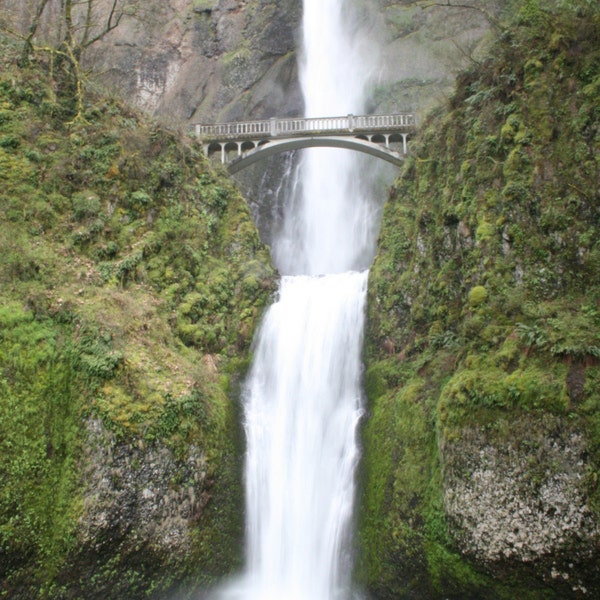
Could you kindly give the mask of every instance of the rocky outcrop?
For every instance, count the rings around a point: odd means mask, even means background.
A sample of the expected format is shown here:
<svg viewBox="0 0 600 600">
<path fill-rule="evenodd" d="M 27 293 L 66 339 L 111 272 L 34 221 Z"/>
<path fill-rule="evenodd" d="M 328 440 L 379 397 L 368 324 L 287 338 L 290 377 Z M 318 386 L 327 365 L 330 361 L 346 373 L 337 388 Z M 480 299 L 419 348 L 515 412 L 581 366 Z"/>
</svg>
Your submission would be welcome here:
<svg viewBox="0 0 600 600">
<path fill-rule="evenodd" d="M 123 95 L 149 111 L 174 120 L 213 121 L 263 117 L 278 113 L 298 114 L 302 111 L 297 82 L 295 52 L 300 13 L 299 3 L 288 0 L 284 2 L 249 0 L 179 0 L 168 3 L 152 0 L 134 16 L 126 20 L 87 56 L 88 60 L 110 85 L 117 87 Z"/>
<path fill-rule="evenodd" d="M 588 474 L 593 468 L 588 456 L 588 442 L 580 431 L 567 431 L 559 420 L 546 418 L 545 422 L 529 423 L 525 431 L 516 424 L 511 425 L 510 439 L 501 444 L 483 429 L 464 429 L 461 438 L 442 447 L 444 509 L 462 552 L 488 565 L 501 561 L 533 562 L 565 552 L 567 559 L 562 567 L 568 571 L 568 564 L 582 564 L 591 557 L 591 550 L 600 540 L 600 529 L 588 505 Z M 555 558 L 545 569 L 548 580 L 557 568 Z"/>
<path fill-rule="evenodd" d="M 177 459 L 172 450 L 159 441 L 150 444 L 141 438 L 137 441 L 118 441 L 114 433 L 106 429 L 101 420 L 91 417 L 86 423 L 87 437 L 81 467 L 83 494 L 83 508 L 78 520 L 78 541 L 86 551 L 101 554 L 106 551 L 106 546 L 114 548 L 123 544 L 131 550 L 142 547 L 166 553 L 183 555 L 191 550 L 193 529 L 202 516 L 203 510 L 210 498 L 211 483 L 207 478 L 206 452 L 194 445 L 187 446 L 185 458 Z"/>
</svg>

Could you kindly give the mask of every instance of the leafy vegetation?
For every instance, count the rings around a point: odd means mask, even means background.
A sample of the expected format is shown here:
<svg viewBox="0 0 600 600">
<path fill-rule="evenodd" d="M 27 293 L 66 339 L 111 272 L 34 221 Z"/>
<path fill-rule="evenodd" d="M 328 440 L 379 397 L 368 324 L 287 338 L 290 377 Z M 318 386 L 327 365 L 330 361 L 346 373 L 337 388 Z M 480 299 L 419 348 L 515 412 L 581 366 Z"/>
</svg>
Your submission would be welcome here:
<svg viewBox="0 0 600 600">
<path fill-rule="evenodd" d="M 506 560 L 495 565 L 472 562 L 461 550 L 445 512 L 442 495 L 453 469 L 461 468 L 459 457 L 448 463 L 449 448 L 468 447 L 468 432 L 477 431 L 492 445 L 519 447 L 523 430 L 542 431 L 541 423 L 556 423 L 559 430 L 586 438 L 588 478 L 580 488 L 597 522 L 600 516 L 597 480 L 600 467 L 597 382 L 600 321 L 598 178 L 600 71 L 600 14 L 595 3 L 576 1 L 549 3 L 530 0 L 508 3 L 506 16 L 500 18 L 498 39 L 488 60 L 460 76 L 453 99 L 424 123 L 384 215 L 379 252 L 370 276 L 366 382 L 372 416 L 365 426 L 364 496 L 360 537 L 364 550 L 358 572 L 378 598 L 446 597 L 543 598 L 576 597 L 570 585 L 545 577 L 546 562 L 531 566 Z M 583 560 L 565 546 L 565 556 L 551 555 L 547 561 L 572 559 L 589 592 L 600 584 L 590 573 L 598 555 Z M 545 474 L 554 473 L 558 465 L 544 464 Z"/>
<path fill-rule="evenodd" d="M 88 98 L 82 105 L 81 119 L 73 120 L 72 107 L 63 104 L 53 88 L 56 83 L 41 67 L 19 67 L 20 48 L 3 38 L 0 77 L 0 300 L 0 585 L 0 597 L 145 597 L 166 588 L 211 560 L 205 547 L 185 557 L 127 551 L 127 544 L 88 557 L 77 536 L 82 508 L 84 450 L 89 444 L 86 422 L 97 418 L 119 443 L 146 448 L 158 443 L 183 460 L 194 446 L 204 449 L 208 481 L 223 481 L 218 507 L 209 507 L 197 526 L 197 545 L 207 539 L 226 548 L 205 574 L 216 573 L 238 558 L 238 548 L 226 536 L 235 534 L 223 521 L 238 523 L 240 495 L 236 484 L 234 408 L 227 394 L 230 380 L 245 363 L 256 322 L 272 291 L 274 276 L 267 249 L 261 244 L 244 200 L 226 177 L 209 167 L 198 143 L 147 120 L 110 97 Z M 131 532 L 130 551 L 140 543 Z"/>
</svg>

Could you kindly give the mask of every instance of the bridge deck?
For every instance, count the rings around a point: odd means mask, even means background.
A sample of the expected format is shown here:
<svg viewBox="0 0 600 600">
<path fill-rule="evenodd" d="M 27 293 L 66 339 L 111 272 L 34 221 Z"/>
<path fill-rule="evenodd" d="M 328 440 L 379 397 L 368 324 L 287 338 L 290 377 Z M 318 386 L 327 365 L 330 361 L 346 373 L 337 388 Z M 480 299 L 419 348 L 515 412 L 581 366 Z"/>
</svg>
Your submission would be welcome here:
<svg viewBox="0 0 600 600">
<path fill-rule="evenodd" d="M 193 126 L 195 134 L 205 142 L 248 139 L 285 137 L 286 138 L 310 135 L 354 135 L 362 133 L 393 132 L 412 132 L 416 127 L 415 116 L 410 113 L 388 115 L 364 115 L 360 116 L 350 115 L 337 117 L 315 118 L 297 118 L 281 119 L 275 118 L 264 120 L 203 125 L 198 123 Z"/>
</svg>

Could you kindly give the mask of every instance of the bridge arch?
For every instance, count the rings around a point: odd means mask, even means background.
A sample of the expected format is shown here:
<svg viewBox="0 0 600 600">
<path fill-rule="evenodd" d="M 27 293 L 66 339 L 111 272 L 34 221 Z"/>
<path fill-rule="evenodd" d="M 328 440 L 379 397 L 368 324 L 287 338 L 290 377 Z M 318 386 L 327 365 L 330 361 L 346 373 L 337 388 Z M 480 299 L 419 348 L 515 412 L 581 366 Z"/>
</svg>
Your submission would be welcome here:
<svg viewBox="0 0 600 600">
<path fill-rule="evenodd" d="M 323 147 L 342 148 L 362 152 L 391 163 L 397 166 L 401 165 L 404 159 L 404 155 L 392 151 L 373 142 L 359 138 L 333 137 L 294 138 L 279 140 L 272 140 L 249 151 L 244 155 L 228 163 L 228 171 L 233 174 L 238 172 L 251 165 L 270 156 L 280 153 L 293 150 L 312 147 Z"/>
</svg>

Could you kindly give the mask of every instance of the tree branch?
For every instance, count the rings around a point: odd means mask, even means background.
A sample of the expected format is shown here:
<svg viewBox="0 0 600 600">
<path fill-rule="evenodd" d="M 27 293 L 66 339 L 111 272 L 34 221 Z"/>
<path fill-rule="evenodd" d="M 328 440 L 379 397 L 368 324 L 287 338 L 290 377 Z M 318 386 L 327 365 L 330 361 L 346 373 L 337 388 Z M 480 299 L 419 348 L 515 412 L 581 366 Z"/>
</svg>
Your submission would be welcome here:
<svg viewBox="0 0 600 600">
<path fill-rule="evenodd" d="M 32 41 L 37 32 L 41 19 L 43 13 L 47 5 L 49 0 L 41 0 L 37 7 L 37 9 L 31 23 L 26 37 L 25 37 L 20 59 L 20 64 L 24 65 L 28 63 L 33 49 Z"/>
<path fill-rule="evenodd" d="M 479 66 L 481 66 L 481 62 L 477 61 L 472 55 L 464 50 L 456 41 L 452 39 L 451 42 L 463 56 L 473 63 L 474 63 Z"/>
<path fill-rule="evenodd" d="M 121 11 L 117 12 L 117 7 L 120 0 L 114 0 L 107 20 L 106 27 L 102 30 L 94 37 L 90 39 L 84 44 L 81 45 L 86 48 L 98 41 L 107 35 L 112 30 L 119 26 L 121 20 L 125 12 Z"/>
</svg>

